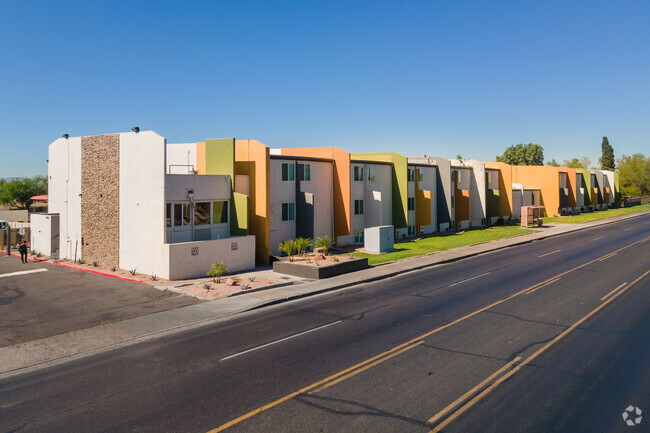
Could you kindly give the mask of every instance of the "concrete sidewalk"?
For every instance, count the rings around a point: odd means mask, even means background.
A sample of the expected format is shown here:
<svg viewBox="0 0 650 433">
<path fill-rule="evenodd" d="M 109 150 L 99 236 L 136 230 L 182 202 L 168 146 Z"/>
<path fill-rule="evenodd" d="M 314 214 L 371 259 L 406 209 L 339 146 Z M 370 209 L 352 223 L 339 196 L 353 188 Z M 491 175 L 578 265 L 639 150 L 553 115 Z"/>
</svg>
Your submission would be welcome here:
<svg viewBox="0 0 650 433">
<path fill-rule="evenodd" d="M 160 312 L 52 337 L 0 348 L 0 378 L 50 366 L 110 349 L 128 345 L 168 333 L 203 325 L 263 306 L 277 303 L 391 277 L 408 272 L 546 238 L 641 216 L 650 212 L 642 212 L 581 224 L 554 223 L 541 227 L 538 232 L 458 248 L 406 259 L 327 279 L 258 291 Z"/>
</svg>

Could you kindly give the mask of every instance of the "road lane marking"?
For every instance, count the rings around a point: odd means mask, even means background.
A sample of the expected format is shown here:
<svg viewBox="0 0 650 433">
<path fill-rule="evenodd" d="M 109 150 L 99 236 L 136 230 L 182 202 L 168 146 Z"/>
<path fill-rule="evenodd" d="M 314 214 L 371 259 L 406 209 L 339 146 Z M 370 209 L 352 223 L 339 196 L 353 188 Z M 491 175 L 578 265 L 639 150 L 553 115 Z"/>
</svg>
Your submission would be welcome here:
<svg viewBox="0 0 650 433">
<path fill-rule="evenodd" d="M 220 359 L 220 361 L 223 361 L 234 358 L 238 356 L 258 350 L 281 342 L 285 341 L 325 328 L 342 322 L 342 319 L 337 321 L 333 322 L 305 331 L 289 336 L 255 347 Z"/>
<path fill-rule="evenodd" d="M 475 276 L 470 278 L 453 283 L 448 286 L 449 287 L 450 287 L 470 281 L 487 275 L 491 273 L 490 272 L 486 272 L 486 273 Z"/>
<path fill-rule="evenodd" d="M 617 253 L 618 252 L 614 252 L 612 253 L 611 253 L 599 259 L 598 261 L 603 261 L 608 259 L 616 255 Z"/>
<path fill-rule="evenodd" d="M 537 290 L 550 285 L 560 280 L 562 278 L 558 277 L 556 278 L 551 280 L 530 289 L 523 294 L 527 295 L 536 291 L 538 291 Z"/>
<path fill-rule="evenodd" d="M 386 355 L 396 352 L 421 340 L 444 330 L 479 314 L 485 311 L 510 300 L 525 293 L 530 290 L 577 270 L 596 262 L 601 258 L 597 258 L 568 270 L 555 276 L 513 294 L 505 298 L 488 305 L 439 327 L 425 333 L 419 336 L 386 351 L 329 376 L 258 408 L 251 411 L 220 426 L 206 433 L 217 433 L 248 419 L 258 414 L 293 398 L 299 395 L 310 391 L 326 383 L 368 364 L 373 363 L 381 358 L 388 359 Z M 615 251 L 618 252 L 650 239 L 650 235 L 644 239 L 634 242 Z"/>
<path fill-rule="evenodd" d="M 446 414 L 486 385 L 497 377 L 502 373 L 523 358 L 517 357 L 506 364 L 501 368 L 477 385 L 468 391 L 456 400 L 450 404 L 437 414 L 431 418 L 426 422 L 430 423 L 435 423 Z"/>
<path fill-rule="evenodd" d="M 637 282 L 646 276 L 650 271 L 647 271 L 626 287 L 625 287 L 575 323 L 539 349 L 530 356 L 507 373 L 499 378 L 491 385 L 452 414 L 440 424 L 430 431 L 430 433 L 436 433 L 440 431 L 483 398 L 502 383 L 510 378 L 525 366 L 567 335 L 578 327 L 578 326 L 598 312 L 631 287 Z"/>
<path fill-rule="evenodd" d="M 22 275 L 30 274 L 35 273 L 44 272 L 49 271 L 45 268 L 40 268 L 38 269 L 14 272 L 4 274 L 0 274 L 0 278 L 7 277 Z"/>
<path fill-rule="evenodd" d="M 603 238 L 607 236 L 599 236 L 601 237 L 594 238 L 590 241 L 595 241 Z"/>
<path fill-rule="evenodd" d="M 628 228 L 627 228 L 623 230 L 624 232 L 627 231 L 631 230 L 635 227 L 630 227 Z"/>
<path fill-rule="evenodd" d="M 538 256 L 538 258 L 544 257 L 550 255 L 554 254 L 561 251 L 561 249 L 558 249 L 558 250 L 544 254 Z"/>
<path fill-rule="evenodd" d="M 628 283 L 626 282 L 623 283 L 613 290 L 611 291 L 600 299 L 602 301 L 604 300 L 626 285 Z"/>
<path fill-rule="evenodd" d="M 405 347 L 398 351 L 390 354 L 372 363 L 366 365 L 349 373 L 334 380 L 326 383 L 315 389 L 310 392 L 310 394 L 314 394 L 324 390 L 363 371 L 368 369 L 402 353 L 407 351 L 424 343 L 424 341 L 422 340 L 415 343 Z"/>
</svg>

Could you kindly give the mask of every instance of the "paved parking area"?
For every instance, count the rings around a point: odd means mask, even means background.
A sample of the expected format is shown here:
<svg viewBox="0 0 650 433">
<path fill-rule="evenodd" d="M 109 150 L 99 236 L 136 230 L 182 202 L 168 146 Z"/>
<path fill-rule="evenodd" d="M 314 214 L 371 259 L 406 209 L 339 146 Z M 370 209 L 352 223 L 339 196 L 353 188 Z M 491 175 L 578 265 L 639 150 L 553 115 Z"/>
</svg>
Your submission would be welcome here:
<svg viewBox="0 0 650 433">
<path fill-rule="evenodd" d="M 0 347 L 6 346 L 136 317 L 201 302 L 195 298 L 171 292 L 158 290 L 148 285 L 131 282 L 67 268 L 48 263 L 30 261 L 26 264 L 22 264 L 19 258 L 0 255 Z"/>
</svg>

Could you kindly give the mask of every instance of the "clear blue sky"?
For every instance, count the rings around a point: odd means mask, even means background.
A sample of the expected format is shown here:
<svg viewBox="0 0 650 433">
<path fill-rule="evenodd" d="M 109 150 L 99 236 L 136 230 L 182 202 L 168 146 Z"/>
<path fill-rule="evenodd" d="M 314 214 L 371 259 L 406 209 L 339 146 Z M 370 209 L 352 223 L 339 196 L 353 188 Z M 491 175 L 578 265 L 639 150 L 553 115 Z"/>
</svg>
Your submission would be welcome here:
<svg viewBox="0 0 650 433">
<path fill-rule="evenodd" d="M 190 142 L 219 137 L 260 140 L 271 147 L 337 146 L 353 152 L 393 150 L 408 156 L 424 154 L 492 160 L 511 144 L 535 142 L 545 147 L 545 160 L 587 156 L 597 165 L 602 137 L 608 136 L 617 156 L 650 150 L 650 1 L 456 1 L 308 1 L 75 1 L 0 0 L 0 177 L 45 174 L 48 145 L 64 133 L 74 136 L 129 131 L 132 126 L 155 130 L 172 142 Z"/>
</svg>

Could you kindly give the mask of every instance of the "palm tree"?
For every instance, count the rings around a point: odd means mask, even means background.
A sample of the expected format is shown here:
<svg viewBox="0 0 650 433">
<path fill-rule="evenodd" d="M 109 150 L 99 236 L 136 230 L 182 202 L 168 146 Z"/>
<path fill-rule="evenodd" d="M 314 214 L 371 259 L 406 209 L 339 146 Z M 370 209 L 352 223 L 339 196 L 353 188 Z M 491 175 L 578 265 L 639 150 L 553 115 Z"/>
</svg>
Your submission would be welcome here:
<svg viewBox="0 0 650 433">
<path fill-rule="evenodd" d="M 330 237 L 326 235 L 327 236 L 319 237 L 316 239 L 315 246 L 322 249 L 323 254 L 326 256 L 328 255 L 329 247 L 331 246 L 332 242 Z"/>
<path fill-rule="evenodd" d="M 211 276 L 213 280 L 213 283 L 220 283 L 220 279 L 223 274 L 227 272 L 228 268 L 229 267 L 222 262 L 217 262 L 212 265 L 212 266 L 206 275 Z M 215 278 L 216 276 L 216 280 L 215 282 Z"/>
<path fill-rule="evenodd" d="M 279 250 L 284 253 L 289 257 L 289 261 L 292 262 L 293 260 L 291 255 L 297 248 L 296 241 L 292 240 L 287 240 L 285 241 L 280 243 L 279 246 Z"/>
<path fill-rule="evenodd" d="M 300 256 L 304 256 L 305 250 L 311 246 L 312 244 L 311 238 L 308 238 L 298 237 L 295 242 L 298 253 Z"/>
</svg>

